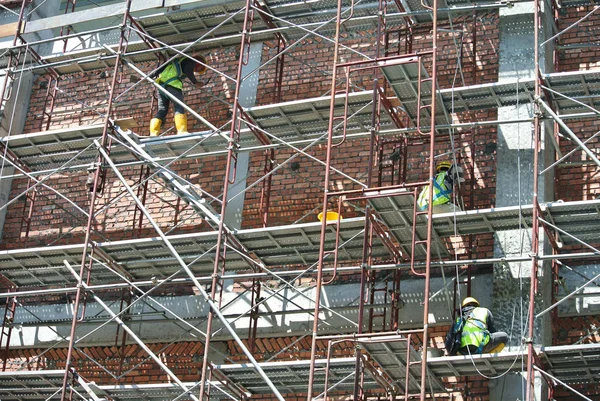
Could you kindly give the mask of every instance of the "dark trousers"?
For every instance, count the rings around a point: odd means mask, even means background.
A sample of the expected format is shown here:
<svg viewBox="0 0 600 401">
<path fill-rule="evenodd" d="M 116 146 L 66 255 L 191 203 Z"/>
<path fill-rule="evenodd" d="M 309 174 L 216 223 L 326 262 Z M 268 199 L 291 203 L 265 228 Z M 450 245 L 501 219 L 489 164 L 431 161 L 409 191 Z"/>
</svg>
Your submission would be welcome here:
<svg viewBox="0 0 600 401">
<path fill-rule="evenodd" d="M 164 122 L 166 116 L 171 102 L 171 99 L 164 94 L 159 90 L 158 103 L 158 108 L 157 112 L 154 117 L 160 119 Z M 165 88 L 169 93 L 179 100 L 183 102 L 184 98 L 182 90 L 176 88 L 169 85 L 168 84 Z M 185 114 L 185 111 L 183 107 L 175 102 L 173 102 L 175 114 Z"/>
<path fill-rule="evenodd" d="M 508 337 L 507 333 L 503 332 L 495 332 L 490 334 L 490 339 L 488 343 L 482 349 L 481 353 L 488 353 L 501 344 L 506 344 L 508 341 Z M 463 355 L 476 354 L 478 347 L 473 345 L 468 345 L 470 346 L 463 347 L 459 349 L 459 353 Z"/>
</svg>

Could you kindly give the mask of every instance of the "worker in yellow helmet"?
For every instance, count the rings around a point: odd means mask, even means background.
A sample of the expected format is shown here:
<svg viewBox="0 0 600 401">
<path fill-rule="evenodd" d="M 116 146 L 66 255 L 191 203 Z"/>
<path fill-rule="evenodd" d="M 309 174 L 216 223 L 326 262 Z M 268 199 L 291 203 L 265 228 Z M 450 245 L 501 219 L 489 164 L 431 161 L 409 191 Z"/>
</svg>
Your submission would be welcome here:
<svg viewBox="0 0 600 401">
<path fill-rule="evenodd" d="M 454 166 L 450 161 L 441 161 L 436 168 L 436 176 L 433 182 L 433 212 L 438 213 L 452 212 L 455 210 L 461 210 L 451 202 L 453 188 L 455 180 L 459 182 L 464 182 L 463 171 L 461 167 Z M 421 211 L 427 210 L 429 198 L 429 186 L 425 186 L 419 195 L 417 201 L 417 205 Z"/>
<path fill-rule="evenodd" d="M 495 330 L 492 313 L 486 308 L 480 307 L 478 301 L 472 297 L 468 297 L 463 300 L 460 311 L 460 316 L 458 316 L 455 323 L 446 339 L 446 347 L 452 356 L 457 352 L 463 355 L 489 353 L 499 353 L 504 347 L 508 340 L 508 335 L 504 332 Z M 460 326 L 456 347 L 449 349 L 449 338 L 451 334 L 453 330 L 457 330 Z"/>
<path fill-rule="evenodd" d="M 195 79 L 195 73 L 200 75 L 206 73 L 206 59 L 200 55 L 194 55 L 199 62 L 197 62 L 187 57 L 178 58 L 165 65 L 151 75 L 166 91 L 182 102 L 184 101 L 183 90 L 183 81 L 186 77 L 197 87 L 201 87 L 202 84 Z M 150 136 L 158 136 L 165 120 L 171 101 L 170 97 L 159 91 L 157 112 L 150 122 Z M 176 129 L 178 134 L 184 134 L 188 132 L 187 125 L 187 118 L 184 108 L 180 105 L 174 102 L 174 120 Z"/>
</svg>

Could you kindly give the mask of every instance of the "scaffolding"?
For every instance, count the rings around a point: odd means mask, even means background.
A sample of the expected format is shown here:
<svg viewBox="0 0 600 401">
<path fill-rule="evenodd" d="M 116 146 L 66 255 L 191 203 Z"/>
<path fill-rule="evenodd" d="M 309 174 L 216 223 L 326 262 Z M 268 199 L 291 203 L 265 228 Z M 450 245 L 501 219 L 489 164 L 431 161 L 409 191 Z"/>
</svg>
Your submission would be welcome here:
<svg viewBox="0 0 600 401">
<path fill-rule="evenodd" d="M 488 377 L 521 371 L 526 381 L 526 400 L 535 400 L 535 376 L 543 378 L 551 393 L 560 386 L 587 400 L 584 383 L 596 383 L 600 368 L 598 344 L 536 345 L 536 320 L 551 312 L 556 319 L 558 306 L 594 281 L 559 299 L 559 265 L 571 260 L 593 262 L 600 254 L 596 247 L 600 200 L 539 202 L 539 178 L 559 168 L 568 156 L 560 147 L 565 137 L 585 155 L 585 165 L 600 166 L 593 150 L 568 125 L 598 115 L 594 101 L 600 91 L 600 74 L 595 70 L 545 73 L 540 65 L 540 50 L 552 42 L 559 51 L 559 10 L 580 5 L 578 1 L 533 2 L 534 77 L 478 84 L 475 71 L 469 85 L 440 84 L 440 38 L 461 33 L 452 23 L 472 19 L 474 38 L 479 15 L 517 6 L 522 2 L 414 1 L 204 1 L 186 0 L 104 3 L 80 10 L 69 0 L 60 15 L 33 18 L 44 3 L 22 1 L 16 21 L 1 28 L 15 36 L 1 60 L 5 73 L 1 93 L 4 120 L 26 73 L 46 77 L 46 92 L 35 130 L 14 134 L 12 119 L 0 143 L 3 182 L 23 182 L 1 208 L 19 210 L 19 241 L 0 252 L 0 299 L 5 300 L 1 336 L 0 400 L 92 400 L 168 400 L 248 399 L 260 394 L 281 400 L 300 395 L 310 400 L 349 396 L 356 400 L 445 398 L 454 390 L 445 378 Z M 524 347 L 497 354 L 448 357 L 427 355 L 433 340 L 430 304 L 433 278 L 444 278 L 444 298 L 453 310 L 463 286 L 469 294 L 476 268 L 506 263 L 531 263 Z M 510 123 L 528 124 L 532 131 L 532 204 L 501 207 L 474 208 L 474 200 L 453 199 L 472 208 L 435 214 L 432 206 L 421 212 L 415 202 L 423 186 L 432 185 L 439 156 L 460 163 L 467 155 L 456 150 L 452 134 L 461 129 L 478 130 Z M 219 126 L 208 107 L 200 110 L 181 104 L 203 129 L 188 134 L 148 138 L 123 109 L 152 108 L 130 94 L 141 85 L 166 93 L 151 77 L 150 62 L 164 64 L 194 52 L 236 47 L 235 67 L 221 71 L 216 64 L 206 67 L 232 91 L 227 100 L 211 94 L 210 102 L 229 109 L 228 122 Z M 295 159 L 302 157 L 321 169 L 319 200 L 307 215 L 322 214 L 321 222 L 304 216 L 292 222 L 274 223 L 273 195 L 288 188 L 274 188 L 273 176 L 284 169 L 296 170 Z M 332 45 L 331 65 L 321 94 L 290 100 L 283 74 L 287 64 L 308 65 L 292 55 L 308 39 Z M 72 232 L 60 232 L 48 246 L 40 246 L 32 225 L 42 189 L 85 219 L 78 241 L 69 241 Z M 165 351 L 148 342 L 136 324 L 168 324 L 184 332 L 179 338 L 168 338 L 169 345 L 194 341 L 195 363 L 200 366 L 196 379 L 182 378 L 164 358 Z M 531 237 L 531 251 L 525 254 L 499 257 L 477 255 L 473 250 L 476 238 L 508 230 L 526 230 Z M 108 76 L 107 101 L 100 112 L 85 100 L 69 98 L 64 76 L 93 73 Z M 15 331 L 48 325 L 57 343 L 28 355 L 18 368 L 8 366 L 26 346 L 14 346 Z M 136 369 L 124 368 L 128 344 L 135 344 L 167 380 L 160 383 L 150 378 L 134 384 L 124 379 Z M 409 277 L 419 277 L 423 286 L 418 327 L 398 320 L 404 303 L 400 284 Z M 116 328 L 113 345 L 118 368 L 102 366 L 101 359 L 79 346 L 109 324 Z M 177 163 L 212 162 L 224 159 L 219 185 L 206 187 L 178 173 Z M 132 238 L 106 238 L 98 228 L 111 206 L 127 202 Z M 263 324 L 286 325 L 297 339 L 275 351 L 271 359 L 257 357 Z M 240 228 L 232 217 L 231 203 L 250 190 L 256 189 L 258 225 Z M 174 197 L 173 219 L 166 226 L 148 206 L 149 183 Z M 194 312 L 184 317 L 155 294 L 170 289 L 202 299 Z M 331 282 L 356 279 L 360 293 L 350 302 L 323 300 Z M 552 303 L 542 311 L 536 308 L 541 263 L 552 264 Z M 66 299 L 72 311 L 54 316 L 18 315 L 29 303 L 52 303 Z M 94 114 L 76 127 L 60 127 L 59 119 L 73 110 L 59 110 L 61 96 L 82 105 L 78 112 Z M 476 113 L 525 104 L 532 108 L 531 116 L 505 121 Z M 264 82 L 273 99 L 258 105 L 244 103 L 246 86 L 252 81 Z M 89 196 L 64 194 L 51 180 L 60 177 L 81 177 Z M 344 171 L 343 154 L 360 142 L 366 171 Z M 97 383 L 73 361 L 81 354 L 117 383 Z M 238 192 L 246 152 L 261 167 L 257 178 Z M 542 125 L 555 129 L 544 143 L 554 156 L 550 166 L 540 172 Z M 412 151 L 422 152 L 426 181 L 410 171 L 407 161 Z M 213 342 L 229 339 L 244 360 L 230 359 Z M 417 51 L 415 33 L 419 26 L 431 27 L 430 41 Z M 272 47 L 253 65 L 254 43 L 271 42 Z M 44 355 L 57 354 L 65 369 L 43 365 Z M 300 342 L 310 354 L 286 359 L 276 357 L 298 350 Z M 370 32 L 369 52 L 360 49 L 360 32 Z M 458 259 L 452 241 L 461 241 L 466 252 Z M 550 26 L 550 39 L 540 44 L 543 29 Z M 132 86 L 123 85 L 129 72 L 137 76 Z M 113 198 L 107 187 L 117 184 L 119 191 Z M 471 116 L 471 121 L 458 121 L 456 115 Z M 110 44 L 93 43 L 106 35 Z M 152 312 L 137 316 L 142 306 Z M 48 46 L 62 50 L 43 53 Z M 451 146 L 450 156 L 439 150 Z M 450 280 L 446 270 L 458 273 Z M 195 229 L 178 231 L 184 224 Z M 277 163 L 276 152 L 286 156 Z"/>
</svg>

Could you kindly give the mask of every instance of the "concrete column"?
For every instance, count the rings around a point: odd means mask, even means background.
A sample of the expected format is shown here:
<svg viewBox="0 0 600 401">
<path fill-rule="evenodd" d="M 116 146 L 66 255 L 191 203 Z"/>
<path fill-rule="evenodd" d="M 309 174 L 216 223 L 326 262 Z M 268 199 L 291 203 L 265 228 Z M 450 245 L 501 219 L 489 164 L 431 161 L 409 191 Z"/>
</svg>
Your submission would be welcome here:
<svg viewBox="0 0 600 401">
<path fill-rule="evenodd" d="M 531 204 L 533 199 L 533 165 L 534 161 L 533 140 L 533 123 L 499 124 L 498 134 L 496 185 L 496 207 Z M 492 310 L 494 314 L 496 329 L 508 332 L 510 337 L 509 346 L 510 350 L 517 350 L 521 348 L 523 338 L 527 336 L 527 316 L 529 297 L 531 261 L 519 263 L 505 263 L 494 265 L 493 293 Z M 512 8 L 500 9 L 499 82 L 535 77 L 534 64 L 534 11 L 532 3 L 519 3 Z M 506 256 L 527 255 L 531 252 L 531 229 L 505 231 L 496 233 L 494 257 Z M 525 378 L 521 375 L 507 375 L 498 380 L 493 380 L 490 384 L 490 401 L 524 400 L 525 395 Z M 532 118 L 534 109 L 531 104 L 503 107 L 498 109 L 498 119 L 508 121 L 515 119 Z M 550 299 L 550 268 L 540 265 L 539 286 L 541 294 L 535 302 L 538 309 L 547 305 Z M 549 344 L 551 334 L 548 319 L 535 322 L 535 345 Z M 539 180 L 538 202 L 548 201 L 551 193 L 551 181 L 547 182 L 543 177 Z M 536 379 L 536 397 L 541 397 L 544 391 L 541 380 Z M 544 165 L 546 151 L 543 140 L 540 158 L 540 171 Z M 540 245 L 540 254 L 547 248 L 543 242 Z"/>
<path fill-rule="evenodd" d="M 235 182 L 230 187 L 228 195 L 228 206 L 223 220 L 231 227 L 237 229 L 241 228 L 243 208 L 245 198 L 246 180 L 248 173 L 248 169 L 250 154 L 249 152 L 239 152 L 237 158 L 237 166 L 231 166 L 237 170 Z M 263 46 L 261 42 L 250 44 L 249 57 L 248 62 L 242 69 L 242 76 L 244 77 L 252 71 L 256 69 L 252 76 L 248 77 L 241 83 L 240 90 L 240 97 L 239 102 L 242 107 L 248 107 L 253 106 L 256 102 L 256 98 L 259 75 L 258 67 L 260 66 Z"/>
</svg>

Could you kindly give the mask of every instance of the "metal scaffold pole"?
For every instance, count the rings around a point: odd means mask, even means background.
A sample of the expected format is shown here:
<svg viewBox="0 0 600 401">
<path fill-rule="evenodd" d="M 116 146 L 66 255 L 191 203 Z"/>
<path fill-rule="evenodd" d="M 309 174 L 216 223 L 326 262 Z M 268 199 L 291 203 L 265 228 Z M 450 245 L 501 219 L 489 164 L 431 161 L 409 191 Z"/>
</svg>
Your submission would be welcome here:
<svg viewBox="0 0 600 401">
<path fill-rule="evenodd" d="M 82 253 L 82 261 L 80 267 L 78 284 L 73 309 L 73 315 L 65 365 L 65 370 L 61 395 L 61 400 L 67 400 L 71 360 L 72 359 L 76 338 L 77 323 L 79 318 L 79 309 L 82 297 L 85 290 L 82 281 L 84 278 L 91 238 L 92 225 L 94 220 L 97 195 L 102 177 L 102 163 L 103 157 L 99 155 L 96 163 L 92 189 L 91 190 L 90 203 L 85 235 L 84 245 Z M 117 82 L 122 55 L 126 38 L 126 26 L 131 5 L 132 0 L 127 0 L 123 16 L 118 49 L 109 91 L 109 97 L 104 120 L 104 126 L 100 146 L 104 149 L 107 144 L 108 133 L 111 128 L 111 117 L 114 93 Z"/>
<path fill-rule="evenodd" d="M 429 299 L 431 272 L 432 249 L 433 215 L 433 202 L 435 174 L 435 139 L 437 92 L 437 74 L 438 62 L 437 58 L 438 50 L 438 16 L 437 12 L 438 4 L 438 0 L 433 0 L 432 9 L 433 18 L 431 55 L 432 59 L 431 76 L 431 100 L 429 136 L 430 141 L 429 148 L 429 181 L 427 219 L 426 247 L 424 299 L 423 302 L 423 336 L 421 369 L 420 400 L 425 401 L 427 394 L 427 349 L 429 337 Z"/>
<path fill-rule="evenodd" d="M 538 257 L 540 236 L 539 235 L 540 226 L 539 217 L 539 202 L 538 198 L 539 182 L 539 155 L 541 147 L 541 120 L 542 112 L 539 103 L 535 102 L 534 107 L 533 148 L 534 146 L 533 171 L 533 198 L 532 202 L 534 207 L 532 211 L 531 238 L 532 247 L 531 252 L 531 265 L 529 298 L 528 317 L 528 336 L 526 340 L 527 348 L 527 372 L 526 401 L 535 401 L 535 379 L 534 364 L 535 353 L 534 346 L 535 324 L 535 298 L 537 291 L 538 277 L 538 267 L 539 261 Z M 535 85 L 535 99 L 540 99 L 541 95 L 541 78 L 539 44 L 540 27 L 541 17 L 540 9 L 541 5 L 539 0 L 534 0 L 534 63 Z"/>
<path fill-rule="evenodd" d="M 226 257 L 227 239 L 223 220 L 227 210 L 227 200 L 230 186 L 232 182 L 230 176 L 236 177 L 231 170 L 238 167 L 234 160 L 237 156 L 237 139 L 239 139 L 239 131 L 241 127 L 241 116 L 239 116 L 239 105 L 240 89 L 243 77 L 242 72 L 243 67 L 248 57 L 250 39 L 251 19 L 254 14 L 252 10 L 252 0 L 246 0 L 244 18 L 237 69 L 236 84 L 232 114 L 231 127 L 228 145 L 221 210 L 217 237 L 216 254 L 211 285 L 210 303 L 212 307 L 208 315 L 200 387 L 200 400 L 204 400 L 208 392 L 206 388 L 209 366 L 209 347 L 212 334 L 212 327 L 215 313 L 228 330 L 242 351 L 271 390 L 277 399 L 284 401 L 283 397 L 269 378 L 260 367 L 250 351 L 229 325 L 223 315 L 219 312 L 220 302 L 217 302 L 218 292 L 222 282 L 221 276 L 226 265 Z M 204 293 L 204 289 L 197 283 L 200 290 Z"/>
<path fill-rule="evenodd" d="M 323 268 L 325 248 L 325 237 L 327 221 L 326 215 L 328 206 L 331 157 L 333 140 L 333 134 L 335 118 L 334 110 L 335 110 L 337 79 L 337 74 L 339 54 L 341 25 L 342 0 L 337 0 L 337 10 L 333 57 L 333 73 L 331 78 L 329 114 L 326 154 L 325 173 L 323 181 L 323 196 L 322 200 L 323 208 L 323 217 L 321 221 L 321 229 L 316 281 L 315 284 L 315 300 L 314 317 L 312 330 L 311 351 L 310 367 L 307 390 L 307 401 L 312 401 L 315 376 L 315 363 L 317 352 L 317 342 L 321 296 L 321 288 L 323 281 Z"/>
</svg>

